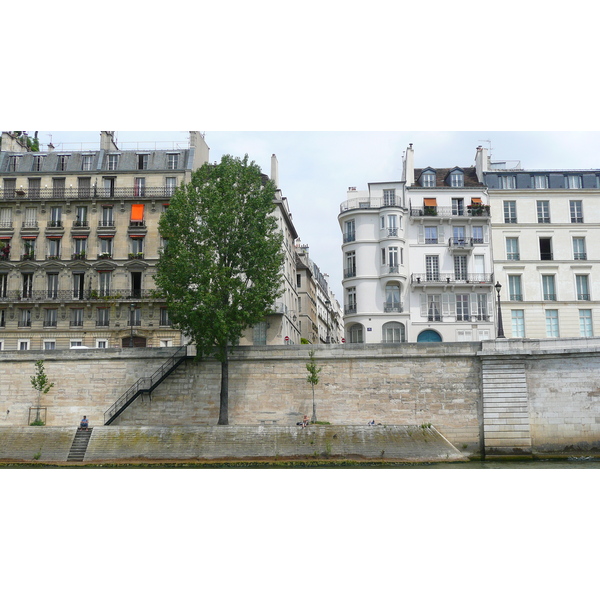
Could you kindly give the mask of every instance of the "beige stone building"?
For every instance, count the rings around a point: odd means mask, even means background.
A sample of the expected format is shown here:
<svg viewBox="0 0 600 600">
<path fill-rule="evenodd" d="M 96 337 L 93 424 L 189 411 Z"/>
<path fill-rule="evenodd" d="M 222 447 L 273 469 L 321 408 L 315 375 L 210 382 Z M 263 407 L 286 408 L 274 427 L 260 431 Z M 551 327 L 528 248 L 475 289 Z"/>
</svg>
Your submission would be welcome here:
<svg viewBox="0 0 600 600">
<path fill-rule="evenodd" d="M 9 132 L 3 132 L 0 150 L 0 350 L 47 350 L 73 347 L 168 346 L 181 344 L 180 332 L 172 328 L 164 303 L 157 294 L 153 277 L 162 242 L 158 232 L 159 219 L 176 187 L 190 180 L 192 171 L 208 161 L 208 146 L 199 132 L 190 132 L 189 144 L 182 148 L 121 150 L 115 142 L 114 132 L 103 131 L 100 135 L 100 147 L 89 150 L 57 150 L 50 144 L 46 151 L 32 151 Z"/>
</svg>

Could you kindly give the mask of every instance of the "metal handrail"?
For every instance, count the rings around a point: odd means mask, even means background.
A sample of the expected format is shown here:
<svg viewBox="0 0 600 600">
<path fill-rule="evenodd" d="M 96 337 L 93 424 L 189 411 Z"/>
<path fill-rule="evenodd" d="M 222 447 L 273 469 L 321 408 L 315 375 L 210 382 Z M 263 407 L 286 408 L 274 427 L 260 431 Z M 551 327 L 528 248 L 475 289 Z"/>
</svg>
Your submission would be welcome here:
<svg viewBox="0 0 600 600">
<path fill-rule="evenodd" d="M 130 290 L 132 289 L 111 289 L 100 292 L 92 290 L 82 292 L 71 290 L 45 290 L 7 290 L 0 298 L 12 301 L 20 302 L 43 301 L 79 301 L 83 300 L 90 301 L 138 300 L 144 299 L 165 300 L 156 289 Z"/>
<path fill-rule="evenodd" d="M 104 419 L 105 425 L 109 424 L 139 395 L 143 393 L 149 393 L 153 391 L 171 371 L 183 361 L 187 355 L 187 346 L 181 346 L 152 376 L 139 378 L 104 414 Z"/>
<path fill-rule="evenodd" d="M 37 188 L 7 189 L 1 190 L 1 198 L 13 200 L 16 199 L 82 199 L 141 198 L 169 198 L 174 193 L 175 189 L 169 186 L 146 187 L 142 190 L 133 186 L 129 187 L 115 187 L 111 189 L 92 187 L 88 188 L 65 188 L 61 189 L 43 188 Z"/>
<path fill-rule="evenodd" d="M 428 285 L 434 283 L 454 283 L 463 284 L 484 283 L 488 284 L 493 283 L 494 275 L 487 273 L 467 273 L 457 277 L 455 273 L 438 273 L 434 274 L 420 273 L 411 273 L 411 283 L 416 284 Z"/>
</svg>

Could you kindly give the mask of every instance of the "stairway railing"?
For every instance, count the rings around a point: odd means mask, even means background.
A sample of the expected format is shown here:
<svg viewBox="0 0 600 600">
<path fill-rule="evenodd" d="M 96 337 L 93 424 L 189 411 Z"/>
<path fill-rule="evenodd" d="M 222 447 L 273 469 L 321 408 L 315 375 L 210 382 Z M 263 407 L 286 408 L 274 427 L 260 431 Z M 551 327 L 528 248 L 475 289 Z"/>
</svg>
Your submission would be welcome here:
<svg viewBox="0 0 600 600">
<path fill-rule="evenodd" d="M 109 425 L 140 395 L 144 393 L 150 393 L 184 361 L 187 355 L 187 346 L 181 346 L 151 377 L 142 377 L 127 390 L 104 414 L 104 425 Z"/>
</svg>

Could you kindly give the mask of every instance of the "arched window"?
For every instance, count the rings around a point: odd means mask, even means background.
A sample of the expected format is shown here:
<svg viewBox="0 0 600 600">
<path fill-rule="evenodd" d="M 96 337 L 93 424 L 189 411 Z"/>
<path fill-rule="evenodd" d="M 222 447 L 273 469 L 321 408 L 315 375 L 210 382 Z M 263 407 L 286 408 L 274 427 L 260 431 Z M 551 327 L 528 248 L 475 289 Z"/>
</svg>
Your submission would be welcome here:
<svg viewBox="0 0 600 600">
<path fill-rule="evenodd" d="M 388 322 L 383 325 L 382 330 L 382 339 L 383 343 L 401 343 L 406 341 L 405 332 L 405 327 L 403 323 L 397 322 Z"/>
<path fill-rule="evenodd" d="M 385 290 L 385 295 L 384 312 L 402 312 L 402 307 L 400 301 L 400 284 L 393 282 L 387 284 Z"/>
<path fill-rule="evenodd" d="M 442 339 L 439 333 L 430 329 L 428 329 L 421 332 L 418 337 L 416 342 L 441 342 Z"/>
<path fill-rule="evenodd" d="M 351 326 L 349 331 L 350 335 L 350 343 L 364 343 L 363 326 L 359 324 L 355 324 Z"/>
</svg>

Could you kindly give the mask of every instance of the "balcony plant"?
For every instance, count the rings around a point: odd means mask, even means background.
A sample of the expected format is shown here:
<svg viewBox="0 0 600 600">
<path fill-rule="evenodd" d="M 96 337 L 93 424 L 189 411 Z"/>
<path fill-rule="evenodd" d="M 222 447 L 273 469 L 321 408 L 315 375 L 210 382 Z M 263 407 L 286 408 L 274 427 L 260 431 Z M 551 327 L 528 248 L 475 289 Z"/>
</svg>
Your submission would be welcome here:
<svg viewBox="0 0 600 600">
<path fill-rule="evenodd" d="M 98 254 L 98 259 L 110 259 L 112 258 L 112 254 L 107 252 L 103 253 Z"/>
<path fill-rule="evenodd" d="M 144 258 L 144 254 L 143 252 L 140 252 L 136 253 L 129 253 L 128 256 L 129 259 L 142 259 Z"/>
<path fill-rule="evenodd" d="M 433 206 L 425 206 L 424 209 L 424 216 L 437 216 L 437 207 Z"/>
</svg>

